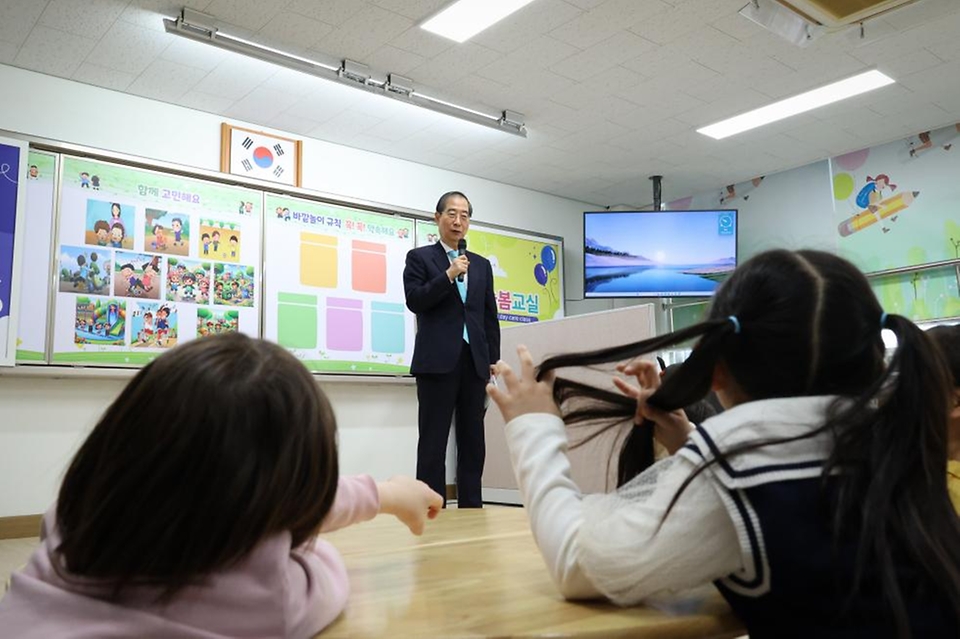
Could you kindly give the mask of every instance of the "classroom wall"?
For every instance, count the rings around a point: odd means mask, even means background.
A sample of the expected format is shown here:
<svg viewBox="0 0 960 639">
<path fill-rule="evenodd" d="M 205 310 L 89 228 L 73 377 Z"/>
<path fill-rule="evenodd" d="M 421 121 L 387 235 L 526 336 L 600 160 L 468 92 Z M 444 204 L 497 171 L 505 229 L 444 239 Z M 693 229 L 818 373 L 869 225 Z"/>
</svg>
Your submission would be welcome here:
<svg viewBox="0 0 960 639">
<path fill-rule="evenodd" d="M 740 210 L 738 246 L 741 262 L 759 252 L 775 247 L 820 249 L 841 255 L 868 273 L 903 267 L 912 267 L 960 258 L 960 184 L 955 177 L 960 173 L 960 124 L 953 124 L 775 174 L 671 201 L 666 206 L 672 210 L 724 207 Z M 960 316 L 960 270 L 952 266 L 871 279 L 871 285 L 886 312 L 904 315 L 916 321 L 931 321 Z M 674 314 L 674 324 L 681 327 L 699 320 L 703 310 L 702 305 Z M 868 209 L 871 190 L 877 193 L 871 203 L 877 212 Z"/>
<path fill-rule="evenodd" d="M 0 84 L 7 99 L 0 100 L 0 129 L 12 132 L 210 170 L 219 170 L 221 117 L 24 70 L 0 64 Z M 303 188 L 431 212 L 439 194 L 452 189 L 462 190 L 470 196 L 477 220 L 565 237 L 564 261 L 566 298 L 579 298 L 582 290 L 582 212 L 596 206 L 307 138 L 303 150 Z M 0 517 L 42 513 L 54 497 L 66 464 L 97 418 L 124 385 L 124 380 L 95 378 L 19 378 L 0 375 Z M 378 478 L 415 473 L 416 427 L 416 397 L 413 385 L 367 382 L 322 382 L 336 409 L 340 428 L 341 469 L 347 473 L 367 472 Z M 614 305 L 602 302 L 571 311 L 603 310 Z"/>
</svg>

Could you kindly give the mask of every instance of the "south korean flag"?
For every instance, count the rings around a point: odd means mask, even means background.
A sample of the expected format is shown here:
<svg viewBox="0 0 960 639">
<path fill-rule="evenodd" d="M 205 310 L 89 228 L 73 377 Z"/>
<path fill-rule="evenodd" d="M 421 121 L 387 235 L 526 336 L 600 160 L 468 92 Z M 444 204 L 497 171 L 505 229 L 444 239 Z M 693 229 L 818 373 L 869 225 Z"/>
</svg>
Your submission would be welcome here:
<svg viewBox="0 0 960 639">
<path fill-rule="evenodd" d="M 279 182 L 296 186 L 296 141 L 270 136 L 265 134 L 233 128 L 231 132 L 231 152 L 230 173 L 244 175 L 261 179 Z"/>
</svg>

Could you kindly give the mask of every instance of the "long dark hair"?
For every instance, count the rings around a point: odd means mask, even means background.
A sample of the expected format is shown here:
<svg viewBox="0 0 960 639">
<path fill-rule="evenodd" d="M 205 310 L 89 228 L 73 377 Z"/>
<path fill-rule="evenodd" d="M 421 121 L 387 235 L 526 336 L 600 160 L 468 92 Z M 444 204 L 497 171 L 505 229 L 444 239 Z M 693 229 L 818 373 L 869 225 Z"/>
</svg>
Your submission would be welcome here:
<svg viewBox="0 0 960 639">
<path fill-rule="evenodd" d="M 647 401 L 652 406 L 671 411 L 703 398 L 709 391 L 716 364 L 723 363 L 738 386 L 750 400 L 800 396 L 839 395 L 823 424 L 802 437 L 829 430 L 835 437 L 835 446 L 824 467 L 824 477 L 835 476 L 836 493 L 833 528 L 836 539 L 853 534 L 858 541 L 855 581 L 858 585 L 867 566 L 875 569 L 896 621 L 898 635 L 910 636 L 909 622 L 893 559 L 895 555 L 908 559 L 927 582 L 943 592 L 960 619 L 960 522 L 949 502 L 945 482 L 948 381 L 946 371 L 927 336 L 905 317 L 884 314 L 865 277 L 850 262 L 826 252 L 777 250 L 761 253 L 739 267 L 717 291 L 705 321 L 674 333 L 626 345 L 548 358 L 540 365 L 538 377 L 559 368 L 621 361 L 697 339 L 692 354 Z M 570 421 L 630 418 L 637 406 L 625 397 L 558 378 L 554 389 L 559 404 L 574 403 Z M 749 443 L 720 453 L 717 458 L 695 470 L 680 491 L 712 462 L 787 439 Z M 898 344 L 889 365 L 885 366 L 881 325 L 896 333 Z"/>
<path fill-rule="evenodd" d="M 288 352 L 274 344 L 235 332 L 191 341 L 172 350 L 143 368 L 112 403 L 73 459 L 60 488 L 56 514 L 61 541 L 52 558 L 64 578 L 97 584 L 105 598 L 118 598 L 127 586 L 155 586 L 163 599 L 244 558 L 266 536 L 288 530 L 296 547 L 313 535 L 334 502 L 338 473 L 335 419 L 330 404 L 308 371 Z"/>
</svg>

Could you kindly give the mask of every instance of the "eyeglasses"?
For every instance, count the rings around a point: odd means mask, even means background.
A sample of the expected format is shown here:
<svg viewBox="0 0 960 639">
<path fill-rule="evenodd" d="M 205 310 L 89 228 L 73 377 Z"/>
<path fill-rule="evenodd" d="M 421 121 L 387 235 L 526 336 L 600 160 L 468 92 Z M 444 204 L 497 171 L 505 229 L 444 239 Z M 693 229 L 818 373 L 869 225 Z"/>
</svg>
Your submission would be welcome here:
<svg viewBox="0 0 960 639">
<path fill-rule="evenodd" d="M 462 221 L 469 221 L 470 217 L 469 213 L 465 211 L 460 212 L 453 210 L 448 210 L 443 213 L 443 216 L 451 221 L 459 218 Z"/>
</svg>

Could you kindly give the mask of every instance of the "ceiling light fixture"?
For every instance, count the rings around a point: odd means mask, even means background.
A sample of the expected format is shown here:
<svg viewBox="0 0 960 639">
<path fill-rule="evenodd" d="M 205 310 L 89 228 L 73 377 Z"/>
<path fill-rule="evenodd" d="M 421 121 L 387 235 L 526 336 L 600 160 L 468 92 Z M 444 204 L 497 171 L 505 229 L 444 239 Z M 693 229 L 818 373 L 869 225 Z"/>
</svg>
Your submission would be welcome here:
<svg viewBox="0 0 960 639">
<path fill-rule="evenodd" d="M 719 140 L 733 135 L 796 115 L 894 83 L 895 81 L 879 71 L 872 70 L 844 80 L 838 81 L 713 124 L 696 130 L 697 132 Z"/>
<path fill-rule="evenodd" d="M 528 4 L 534 0 L 458 0 L 423 23 L 421 28 L 446 38 L 462 43 Z"/>
<path fill-rule="evenodd" d="M 418 89 L 412 80 L 391 73 L 385 74 L 376 72 L 366 65 L 347 59 L 342 60 L 336 65 L 314 60 L 222 33 L 217 18 L 184 7 L 177 19 L 163 18 L 166 32 L 195 41 L 351 87 L 481 125 L 500 131 L 522 137 L 527 135 L 522 114 L 502 109 L 495 114 L 460 105 L 425 94 Z"/>
</svg>

